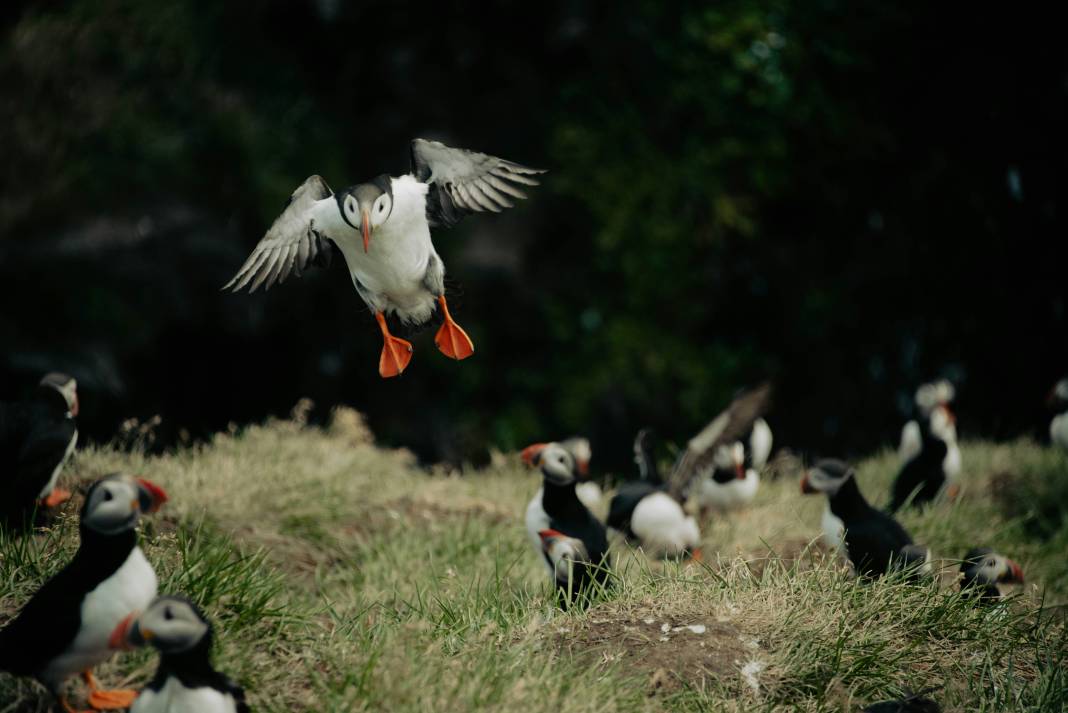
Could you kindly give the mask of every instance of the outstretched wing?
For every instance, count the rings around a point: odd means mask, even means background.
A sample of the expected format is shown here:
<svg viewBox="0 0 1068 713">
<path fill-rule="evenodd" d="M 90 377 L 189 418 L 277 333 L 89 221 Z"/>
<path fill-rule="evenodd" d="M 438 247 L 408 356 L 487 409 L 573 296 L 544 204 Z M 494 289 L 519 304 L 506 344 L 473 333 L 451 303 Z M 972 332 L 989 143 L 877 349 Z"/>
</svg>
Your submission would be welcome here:
<svg viewBox="0 0 1068 713">
<path fill-rule="evenodd" d="M 750 430 L 756 420 L 762 416 L 770 404 L 772 386 L 766 382 L 760 386 L 737 397 L 726 409 L 689 441 L 687 447 L 678 459 L 668 480 L 669 493 L 678 500 L 697 474 L 712 464 L 718 446 L 742 439 Z"/>
<path fill-rule="evenodd" d="M 439 142 L 416 139 L 411 143 L 411 170 L 416 179 L 429 185 L 427 200 L 427 219 L 432 227 L 451 227 L 469 213 L 488 211 L 497 212 L 513 206 L 512 198 L 525 199 L 526 195 L 519 185 L 534 186 L 540 182 L 531 177 L 546 172 L 489 155 L 464 149 L 451 148 Z"/>
<path fill-rule="evenodd" d="M 314 208 L 319 201 L 333 196 L 333 192 L 322 177 L 313 175 L 294 191 L 287 205 L 255 248 L 240 270 L 222 289 L 237 292 L 249 285 L 249 292 L 255 292 L 262 284 L 266 289 L 285 280 L 294 271 L 299 278 L 310 263 L 329 266 L 332 255 L 332 247 L 326 235 L 315 228 L 313 217 Z"/>
</svg>

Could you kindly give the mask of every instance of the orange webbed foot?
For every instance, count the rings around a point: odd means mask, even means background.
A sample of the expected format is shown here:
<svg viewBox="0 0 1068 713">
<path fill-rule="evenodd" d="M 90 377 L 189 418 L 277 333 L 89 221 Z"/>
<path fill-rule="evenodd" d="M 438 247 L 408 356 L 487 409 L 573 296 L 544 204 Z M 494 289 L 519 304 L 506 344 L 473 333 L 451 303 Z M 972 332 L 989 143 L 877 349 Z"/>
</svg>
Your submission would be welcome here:
<svg viewBox="0 0 1068 713">
<path fill-rule="evenodd" d="M 92 709 L 100 711 L 107 710 L 120 710 L 129 708 L 137 697 L 137 692 L 132 690 L 110 690 L 108 691 L 98 690 L 90 692 L 89 699 L 89 704 Z"/>
<path fill-rule="evenodd" d="M 48 508 L 54 508 L 66 502 L 72 497 L 72 493 L 68 490 L 56 486 L 49 495 L 41 501 L 41 505 Z"/>
<path fill-rule="evenodd" d="M 474 351 L 473 343 L 465 331 L 453 321 L 447 307 L 445 297 L 441 295 L 438 299 L 444 318 L 444 322 L 435 337 L 435 343 L 440 351 L 449 358 L 463 360 L 473 355 Z"/>
<path fill-rule="evenodd" d="M 408 365 L 412 357 L 413 348 L 410 342 L 390 334 L 383 312 L 377 312 L 375 316 L 381 330 L 384 343 L 380 357 L 379 370 L 381 378 L 390 378 L 400 375 Z"/>
</svg>

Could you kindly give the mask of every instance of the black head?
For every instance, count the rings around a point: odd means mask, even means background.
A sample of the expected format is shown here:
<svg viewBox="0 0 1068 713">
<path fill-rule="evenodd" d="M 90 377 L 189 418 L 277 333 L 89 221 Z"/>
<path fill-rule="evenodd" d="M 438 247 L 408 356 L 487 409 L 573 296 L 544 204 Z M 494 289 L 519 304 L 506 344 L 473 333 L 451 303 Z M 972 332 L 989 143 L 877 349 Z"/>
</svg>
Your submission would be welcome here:
<svg viewBox="0 0 1068 713">
<path fill-rule="evenodd" d="M 79 406 L 77 391 L 77 383 L 74 378 L 64 373 L 58 372 L 50 372 L 43 377 L 39 383 L 39 387 L 57 392 L 63 397 L 67 405 L 67 409 L 71 416 L 78 416 Z"/>
</svg>

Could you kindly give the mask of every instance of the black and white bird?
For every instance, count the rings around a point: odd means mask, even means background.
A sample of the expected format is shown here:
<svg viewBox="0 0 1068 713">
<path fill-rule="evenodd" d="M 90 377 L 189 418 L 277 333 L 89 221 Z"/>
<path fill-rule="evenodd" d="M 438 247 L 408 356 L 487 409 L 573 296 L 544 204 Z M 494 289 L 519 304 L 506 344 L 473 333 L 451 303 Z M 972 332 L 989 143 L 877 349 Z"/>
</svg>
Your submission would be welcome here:
<svg viewBox="0 0 1068 713">
<path fill-rule="evenodd" d="M 43 377 L 33 395 L 24 401 L 0 403 L 0 526 L 18 528 L 28 523 L 35 507 L 56 507 L 70 498 L 70 492 L 56 485 L 63 467 L 73 452 L 77 442 L 78 432 L 75 419 L 79 410 L 76 379 L 61 373 L 49 373 Z"/>
<path fill-rule="evenodd" d="M 822 521 L 824 539 L 829 546 L 847 555 L 857 574 L 874 577 L 888 573 L 895 562 L 899 568 L 917 564 L 919 550 L 912 548 L 912 538 L 893 517 L 872 507 L 863 496 L 856 482 L 855 471 L 849 464 L 837 459 L 822 459 L 805 473 L 801 481 L 801 491 L 805 494 L 824 493 L 828 498 Z M 920 555 L 925 561 L 929 556 Z"/>
<path fill-rule="evenodd" d="M 114 629 L 109 639 L 111 649 L 133 649 L 149 644 L 161 653 L 160 664 L 154 677 L 140 693 L 130 708 L 131 713 L 248 713 L 244 690 L 236 683 L 213 667 L 211 659 L 213 628 L 199 608 L 185 597 L 165 596 L 154 600 L 143 613 L 130 615 Z"/>
<path fill-rule="evenodd" d="M 136 695 L 133 691 L 101 691 L 90 670 L 113 655 L 108 643 L 112 630 L 132 612 L 145 609 L 157 595 L 157 576 L 139 547 L 136 526 L 142 514 L 154 512 L 168 499 L 163 489 L 147 480 L 114 474 L 91 485 L 81 512 L 80 546 L 72 561 L 38 590 L 12 622 L 0 631 L 0 670 L 37 679 L 58 697 L 65 711 L 73 711 L 62 692 L 64 681 L 80 672 L 90 688 L 89 704 L 100 711 L 128 707 Z"/>
<path fill-rule="evenodd" d="M 634 442 L 634 456 L 641 478 L 623 483 L 614 494 L 610 503 L 607 524 L 641 547 L 646 554 L 655 557 L 673 558 L 687 555 L 700 561 L 700 529 L 695 518 L 687 513 L 681 500 L 669 494 L 667 485 L 662 479 L 653 453 L 652 432 L 644 428 L 637 435 Z"/>
<path fill-rule="evenodd" d="M 772 438 L 770 429 L 762 417 L 770 405 L 772 390 L 770 383 L 765 383 L 734 398 L 728 407 L 688 442 L 687 447 L 681 454 L 668 478 L 669 492 L 682 496 L 704 513 L 711 509 L 726 510 L 742 507 L 752 501 L 759 488 L 759 470 L 765 465 L 771 449 Z M 747 459 L 744 441 L 750 444 L 751 456 Z"/>
<path fill-rule="evenodd" d="M 959 493 L 958 479 L 962 463 L 961 453 L 957 441 L 956 418 L 951 406 L 955 396 L 955 387 L 947 380 L 943 379 L 921 385 L 917 390 L 914 399 L 915 417 L 903 426 L 898 452 L 902 466 L 893 488 L 890 510 L 895 513 L 912 495 L 912 504 L 919 505 L 929 502 L 944 490 L 951 499 Z"/>
<path fill-rule="evenodd" d="M 444 321 L 434 340 L 439 350 L 451 359 L 466 359 L 475 351 L 469 336 L 450 317 L 445 297 L 444 266 L 431 241 L 431 228 L 450 228 L 471 212 L 498 211 L 513 205 L 512 200 L 526 198 L 520 187 L 538 185 L 533 176 L 545 172 L 482 153 L 448 147 L 439 142 L 416 139 L 411 143 L 411 171 L 402 177 L 381 176 L 334 193 L 323 178 L 313 174 L 291 195 L 291 200 L 235 276 L 223 289 L 268 288 L 295 273 L 298 277 L 311 264 L 329 263 L 332 242 L 342 253 L 356 291 L 376 316 L 384 341 L 378 369 L 383 378 L 398 376 L 408 366 L 413 349 L 409 342 L 390 333 L 385 316 L 394 314 L 403 324 L 417 326 L 427 323 L 438 310 Z"/>
<path fill-rule="evenodd" d="M 592 459 L 592 449 L 589 439 L 581 436 L 573 436 L 558 442 L 571 454 L 575 461 L 577 474 L 579 481 L 576 486 L 576 492 L 579 498 L 588 509 L 596 515 L 603 504 L 603 492 L 599 484 L 589 479 L 590 475 L 590 463 Z"/>
<path fill-rule="evenodd" d="M 543 477 L 543 485 L 528 505 L 525 518 L 527 532 L 538 555 L 545 563 L 554 582 L 568 595 L 564 602 L 570 603 L 594 581 L 603 587 L 608 587 L 610 563 L 606 529 L 579 498 L 576 492 L 577 478 L 577 466 L 571 453 L 556 442 L 534 444 L 523 450 L 522 457 L 527 464 L 540 470 Z M 546 547 L 545 531 L 552 531 L 568 538 L 574 538 L 582 544 L 585 556 L 581 562 L 572 566 L 573 578 L 562 588 L 557 576 L 559 569 Z"/>
<path fill-rule="evenodd" d="M 895 512 L 907 503 L 921 505 L 931 502 L 944 490 L 949 497 L 954 498 L 959 491 L 959 485 L 955 482 L 960 466 L 960 454 L 956 440 L 955 417 L 948 405 L 938 404 L 928 414 L 922 425 L 915 428 L 906 427 L 901 453 L 903 464 L 892 486 L 890 512 Z"/>
<path fill-rule="evenodd" d="M 1048 403 L 1054 414 L 1049 426 L 1049 432 L 1052 443 L 1068 450 L 1068 378 L 1060 380 L 1052 389 L 1048 398 Z"/>
<path fill-rule="evenodd" d="M 963 594 L 984 603 L 990 603 L 1001 599 L 1002 594 L 998 584 L 1021 584 L 1025 581 L 1022 568 L 1014 561 L 988 548 L 973 548 L 964 556 L 960 568 L 961 575 L 960 586 Z"/>
</svg>

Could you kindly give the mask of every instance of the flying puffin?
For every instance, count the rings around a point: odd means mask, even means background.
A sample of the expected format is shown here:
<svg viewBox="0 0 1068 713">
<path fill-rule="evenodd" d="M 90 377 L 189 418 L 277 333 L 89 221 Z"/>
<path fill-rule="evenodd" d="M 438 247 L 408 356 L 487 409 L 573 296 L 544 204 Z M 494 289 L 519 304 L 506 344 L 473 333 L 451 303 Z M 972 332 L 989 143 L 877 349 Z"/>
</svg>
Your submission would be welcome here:
<svg viewBox="0 0 1068 713">
<path fill-rule="evenodd" d="M 79 410 L 76 379 L 64 374 L 55 372 L 44 375 L 32 397 L 20 402 L 0 403 L 0 524 L 17 527 L 27 524 L 35 506 L 56 507 L 70 498 L 70 492 L 56 486 L 60 472 L 75 448 L 78 434 L 75 418 Z"/>
<path fill-rule="evenodd" d="M 157 576 L 138 546 L 136 527 L 142 514 L 155 512 L 168 498 L 160 487 L 147 480 L 114 474 L 94 483 L 87 493 L 81 513 L 79 549 L 70 563 L 38 590 L 13 621 L 0 631 L 0 669 L 14 674 L 35 677 L 56 696 L 67 713 L 74 711 L 61 691 L 66 679 L 80 672 L 90 689 L 89 703 L 94 709 L 108 710 L 128 707 L 136 695 L 133 691 L 101 691 L 90 670 L 110 657 L 109 634 L 131 612 L 143 609 L 156 597 Z"/>
<path fill-rule="evenodd" d="M 669 558 L 688 556 L 700 561 L 700 530 L 695 518 L 686 513 L 682 502 L 668 493 L 667 484 L 663 482 L 652 451 L 652 431 L 644 428 L 637 435 L 634 442 L 635 461 L 638 466 L 640 479 L 627 482 L 620 486 L 610 502 L 607 524 L 641 546 L 649 556 Z"/>
<path fill-rule="evenodd" d="M 1059 381 L 1051 391 L 1048 400 L 1048 404 L 1056 414 L 1050 422 L 1049 430 L 1051 442 L 1063 448 L 1068 450 L 1068 377 Z"/>
<path fill-rule="evenodd" d="M 959 470 L 960 456 L 956 441 L 955 417 L 948 405 L 941 403 L 930 410 L 922 426 L 914 429 L 907 426 L 903 438 L 901 452 L 904 462 L 893 484 L 889 509 L 891 513 L 895 512 L 911 499 L 911 505 L 921 505 L 930 502 L 945 488 L 948 496 L 955 497 L 960 488 L 954 481 Z"/>
<path fill-rule="evenodd" d="M 141 692 L 131 706 L 130 713 L 177 713 L 181 712 L 214 713 L 248 713 L 250 709 L 245 700 L 244 689 L 212 666 L 211 651 L 213 636 L 212 626 L 200 610 L 187 598 L 174 596 L 157 598 L 142 614 L 132 613 L 115 627 L 109 639 L 111 649 L 132 649 L 150 644 L 161 653 L 160 664 L 155 676 Z"/>
<path fill-rule="evenodd" d="M 998 583 L 1024 583 L 1024 576 L 1021 567 L 1014 561 L 988 548 L 973 548 L 964 556 L 960 568 L 961 576 L 960 585 L 962 593 L 983 603 L 990 603 L 999 600 L 1002 595 Z"/>
<path fill-rule="evenodd" d="M 823 459 L 805 473 L 801 481 L 802 494 L 825 493 L 829 499 L 823 517 L 824 538 L 829 545 L 847 554 L 857 574 L 873 577 L 886 574 L 895 562 L 900 566 L 916 563 L 918 550 L 909 547 L 913 540 L 900 524 L 889 515 L 874 508 L 865 500 L 857 485 L 853 468 L 843 461 L 832 459 Z"/>
<path fill-rule="evenodd" d="M 543 486 L 528 505 L 525 518 L 527 531 L 538 554 L 542 558 L 556 583 L 559 569 L 547 549 L 545 531 L 553 531 L 558 542 L 561 535 L 578 540 L 584 548 L 583 564 L 574 564 L 579 560 L 570 559 L 579 575 L 566 590 L 570 595 L 566 601 L 571 603 L 591 578 L 604 587 L 608 587 L 610 561 L 605 527 L 580 500 L 576 492 L 576 463 L 571 453 L 556 442 L 532 444 L 522 452 L 523 460 L 530 466 L 539 468 L 543 476 Z"/>
<path fill-rule="evenodd" d="M 445 297 L 444 266 L 431 241 L 431 228 L 450 228 L 471 212 L 498 211 L 513 205 L 512 198 L 526 198 L 519 186 L 539 184 L 532 176 L 545 172 L 478 152 L 448 147 L 439 142 L 416 139 L 411 144 L 411 172 L 398 178 L 384 174 L 334 194 L 323 178 L 314 174 L 295 190 L 285 208 L 235 276 L 223 289 L 254 291 L 262 285 L 267 289 L 295 273 L 298 277 L 311 263 L 328 264 L 332 254 L 331 242 L 341 251 L 357 293 L 374 313 L 384 340 L 378 373 L 385 379 L 402 373 L 412 357 L 412 344 L 391 334 L 385 316 L 395 314 L 402 324 L 417 326 L 427 323 L 438 309 L 444 321 L 434 340 L 440 352 L 457 361 L 471 356 L 475 348 L 465 331 L 451 319 Z"/>
<path fill-rule="evenodd" d="M 667 482 L 696 506 L 704 513 L 711 509 L 725 510 L 745 506 L 755 497 L 759 484 L 758 470 L 765 465 L 771 448 L 771 431 L 761 416 L 769 408 L 772 389 L 770 383 L 765 383 L 739 396 L 718 416 L 691 440 L 677 461 Z M 749 442 L 751 455 L 747 462 L 743 439 Z"/>
</svg>

